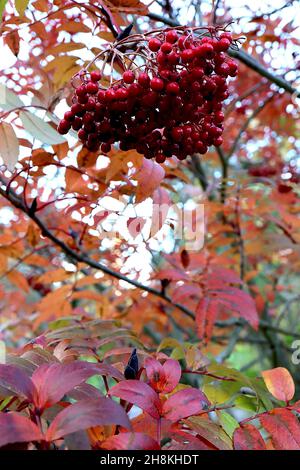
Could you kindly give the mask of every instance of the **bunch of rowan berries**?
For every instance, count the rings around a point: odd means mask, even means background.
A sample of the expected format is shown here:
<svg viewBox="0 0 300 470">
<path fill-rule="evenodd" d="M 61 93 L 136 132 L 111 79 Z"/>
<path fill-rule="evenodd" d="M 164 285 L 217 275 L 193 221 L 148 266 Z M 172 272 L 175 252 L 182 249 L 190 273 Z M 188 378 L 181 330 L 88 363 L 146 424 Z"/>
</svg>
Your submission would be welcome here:
<svg viewBox="0 0 300 470">
<path fill-rule="evenodd" d="M 142 45 L 137 44 L 134 51 L 128 53 L 125 69 L 119 79 L 115 79 L 107 89 L 102 84 L 103 74 L 97 70 L 90 72 L 84 71 L 79 75 L 80 83 L 76 85 L 71 109 L 66 112 L 58 127 L 60 134 L 66 134 L 71 128 L 78 132 L 78 137 L 90 151 L 109 152 L 112 145 L 118 143 L 121 150 L 134 149 L 149 159 L 154 158 L 158 163 L 162 163 L 169 157 L 176 156 L 180 161 L 195 153 L 205 154 L 211 145 L 218 146 L 222 145 L 223 120 L 222 103 L 229 95 L 226 79 L 237 75 L 237 64 L 225 54 L 233 42 L 231 33 L 210 28 L 205 34 L 197 35 L 195 31 L 170 29 L 157 32 L 143 38 Z M 120 57 L 116 48 L 116 56 Z M 128 57 L 134 57 L 129 62 Z"/>
</svg>

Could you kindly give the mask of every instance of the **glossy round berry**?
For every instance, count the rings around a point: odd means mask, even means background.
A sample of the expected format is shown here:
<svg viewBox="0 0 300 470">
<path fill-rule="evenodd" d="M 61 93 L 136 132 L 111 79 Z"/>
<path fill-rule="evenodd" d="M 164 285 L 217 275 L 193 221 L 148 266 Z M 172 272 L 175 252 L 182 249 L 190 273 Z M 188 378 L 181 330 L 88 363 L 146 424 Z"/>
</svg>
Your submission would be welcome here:
<svg viewBox="0 0 300 470">
<path fill-rule="evenodd" d="M 77 96 L 80 97 L 86 95 L 87 91 L 86 86 L 84 85 L 80 85 L 82 86 L 77 87 L 76 92 Z"/>
<path fill-rule="evenodd" d="M 124 83 L 128 84 L 132 84 L 134 82 L 135 78 L 135 76 L 133 72 L 129 70 L 123 73 L 123 79 Z"/>
<path fill-rule="evenodd" d="M 183 50 L 180 55 L 183 62 L 186 63 L 191 62 L 193 60 L 194 56 L 194 51 L 191 49 L 185 49 L 187 50 Z"/>
<path fill-rule="evenodd" d="M 64 113 L 64 119 L 67 121 L 72 121 L 74 118 L 75 117 L 73 112 L 72 111 L 68 111 Z"/>
<path fill-rule="evenodd" d="M 72 126 L 73 130 L 78 131 L 80 128 L 81 130 L 82 124 L 82 119 L 79 117 L 75 117 L 73 123 L 72 121 Z"/>
<path fill-rule="evenodd" d="M 165 54 L 170 54 L 172 52 L 173 48 L 171 44 L 168 42 L 166 42 L 162 44 L 160 50 L 161 48 L 161 51 Z"/>
<path fill-rule="evenodd" d="M 171 30 L 166 33 L 165 40 L 169 43 L 174 44 L 178 39 L 178 35 L 176 31 L 172 30 Z"/>
<path fill-rule="evenodd" d="M 91 81 L 92 82 L 88 82 L 86 86 L 86 91 L 91 94 L 96 94 L 98 92 L 98 88 L 99 89 L 97 84 Z"/>
<path fill-rule="evenodd" d="M 214 44 L 214 50 L 218 52 L 222 52 L 227 51 L 230 46 L 231 42 L 230 40 L 226 38 L 221 38 L 223 39 L 217 40 Z"/>
<path fill-rule="evenodd" d="M 78 138 L 83 141 L 87 141 L 86 140 L 88 136 L 86 132 L 82 129 L 81 128 L 78 132 Z"/>
<path fill-rule="evenodd" d="M 57 129 L 60 134 L 67 134 L 69 131 L 71 127 L 71 123 L 68 121 L 64 119 L 62 120 L 61 120 L 59 124 Z"/>
<path fill-rule="evenodd" d="M 166 159 L 165 155 L 162 153 L 158 153 L 155 158 L 156 162 L 159 163 L 164 163 Z"/>
<path fill-rule="evenodd" d="M 166 87 L 166 92 L 169 94 L 174 95 L 178 95 L 180 92 L 180 86 L 175 82 L 170 82 L 172 83 L 168 83 Z"/>
<path fill-rule="evenodd" d="M 77 103 L 76 103 L 71 106 L 71 111 L 74 115 L 78 115 L 79 116 L 83 114 L 84 112 L 84 108 L 81 104 Z"/>
<path fill-rule="evenodd" d="M 101 147 L 101 151 L 104 153 L 106 153 L 110 152 L 111 148 L 111 145 L 108 143 L 102 143 Z"/>
<path fill-rule="evenodd" d="M 151 38 L 148 43 L 148 46 L 151 51 L 156 52 L 160 49 L 161 45 L 161 41 L 159 39 L 155 38 Z"/>
<path fill-rule="evenodd" d="M 152 90 L 157 91 L 162 91 L 164 88 L 164 81 L 161 79 L 157 77 L 153 77 L 150 82 L 150 87 L 151 85 Z"/>
<path fill-rule="evenodd" d="M 92 82 L 96 82 L 100 81 L 102 77 L 100 72 L 98 71 L 92 71 L 90 75 L 90 76 Z"/>
<path fill-rule="evenodd" d="M 150 85 L 150 78 L 148 74 L 146 73 L 140 73 L 138 77 L 138 84 L 142 86 L 144 88 L 148 88 Z"/>
</svg>

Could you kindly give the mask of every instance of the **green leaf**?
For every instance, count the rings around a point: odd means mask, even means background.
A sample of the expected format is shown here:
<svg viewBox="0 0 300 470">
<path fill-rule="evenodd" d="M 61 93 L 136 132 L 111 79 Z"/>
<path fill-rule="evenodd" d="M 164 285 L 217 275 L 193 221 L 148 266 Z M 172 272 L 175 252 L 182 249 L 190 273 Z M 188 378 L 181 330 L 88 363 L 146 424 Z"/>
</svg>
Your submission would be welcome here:
<svg viewBox="0 0 300 470">
<path fill-rule="evenodd" d="M 57 144 L 65 142 L 65 138 L 60 135 L 49 123 L 44 121 L 40 118 L 33 114 L 28 112 L 21 112 L 20 115 L 24 128 L 28 133 L 42 142 L 46 144 Z"/>
<path fill-rule="evenodd" d="M 222 427 L 229 436 L 232 437 L 234 431 L 239 425 L 238 421 L 231 415 L 228 413 L 224 411 L 220 411 L 222 412 L 219 412 L 219 420 Z"/>
<path fill-rule="evenodd" d="M 0 122 L 0 155 L 8 169 L 13 170 L 15 165 L 18 160 L 19 152 L 19 142 L 14 130 L 11 124 L 4 122 Z"/>
<path fill-rule="evenodd" d="M 3 84 L 0 84 L 0 108 L 6 111 L 9 111 L 13 109 L 23 107 L 24 105 L 23 101 L 20 99 L 18 95 L 17 95 Z M 0 5 L 1 7 L 1 2 Z M 0 11 L 1 13 L 1 8 Z"/>
<path fill-rule="evenodd" d="M 0 17 L 2 20 L 2 17 L 6 4 L 8 0 L 0 0 Z"/>
<path fill-rule="evenodd" d="M 17 11 L 20 16 L 23 16 L 26 9 L 28 5 L 29 1 L 30 0 L 15 0 L 15 7 Z"/>
</svg>

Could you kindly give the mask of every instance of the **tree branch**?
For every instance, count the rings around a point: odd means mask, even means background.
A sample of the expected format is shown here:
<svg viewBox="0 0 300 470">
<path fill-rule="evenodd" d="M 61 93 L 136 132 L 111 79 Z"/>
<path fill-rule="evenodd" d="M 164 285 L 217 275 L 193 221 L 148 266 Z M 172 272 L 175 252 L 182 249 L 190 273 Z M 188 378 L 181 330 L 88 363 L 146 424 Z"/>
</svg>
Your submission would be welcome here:
<svg viewBox="0 0 300 470">
<path fill-rule="evenodd" d="M 113 270 L 101 263 L 99 263 L 90 258 L 85 254 L 81 252 L 80 253 L 75 251 L 54 235 L 37 215 L 24 205 L 23 201 L 11 190 L 7 191 L 0 187 L 0 194 L 4 197 L 15 207 L 25 213 L 41 230 L 42 234 L 53 242 L 57 246 L 61 248 L 63 252 L 78 262 L 81 262 L 112 277 L 128 283 L 129 284 L 148 293 L 160 298 L 171 305 L 172 307 L 177 308 L 187 316 L 193 319 L 195 318 L 194 313 L 184 306 L 173 302 L 172 299 L 162 292 L 125 276 L 118 272 Z"/>
</svg>

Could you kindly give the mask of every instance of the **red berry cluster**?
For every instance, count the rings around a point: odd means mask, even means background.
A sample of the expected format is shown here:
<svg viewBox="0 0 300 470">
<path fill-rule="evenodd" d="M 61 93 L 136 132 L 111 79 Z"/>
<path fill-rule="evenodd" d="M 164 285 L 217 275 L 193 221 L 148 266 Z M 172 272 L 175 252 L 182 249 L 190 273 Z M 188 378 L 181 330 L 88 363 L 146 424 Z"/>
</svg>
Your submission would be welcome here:
<svg viewBox="0 0 300 470">
<path fill-rule="evenodd" d="M 135 149 L 147 158 L 155 158 L 158 163 L 163 163 L 167 157 L 175 156 L 181 160 L 194 153 L 205 154 L 210 145 L 218 146 L 222 144 L 223 119 L 222 102 L 228 97 L 227 76 L 234 77 L 237 73 L 237 64 L 225 54 L 232 43 L 232 35 L 227 32 L 218 32 L 210 30 L 208 35 L 200 37 L 192 32 L 171 29 L 151 35 L 139 49 L 139 59 L 142 54 L 145 61 L 142 66 L 137 65 L 125 71 L 120 79 L 115 81 L 106 90 L 101 84 L 101 73 L 97 71 L 81 73 L 81 83 L 76 87 L 71 108 L 64 116 L 58 127 L 60 133 L 65 134 L 72 128 L 78 132 L 78 137 L 90 151 L 96 151 L 100 148 L 103 153 L 109 152 L 112 144 L 118 143 L 121 150 Z"/>
</svg>

